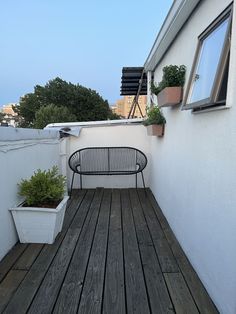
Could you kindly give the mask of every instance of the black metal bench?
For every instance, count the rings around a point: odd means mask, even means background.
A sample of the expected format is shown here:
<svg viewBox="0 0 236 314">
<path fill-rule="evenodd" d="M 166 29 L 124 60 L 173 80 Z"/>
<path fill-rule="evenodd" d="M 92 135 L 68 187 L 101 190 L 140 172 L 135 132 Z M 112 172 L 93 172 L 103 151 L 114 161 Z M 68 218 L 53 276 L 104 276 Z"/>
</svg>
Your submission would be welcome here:
<svg viewBox="0 0 236 314">
<path fill-rule="evenodd" d="M 80 175 L 80 186 L 82 190 L 82 175 L 136 175 L 136 189 L 137 187 L 137 174 L 141 172 L 144 189 L 145 185 L 143 171 L 147 164 L 147 158 L 144 153 L 139 150 L 135 148 L 129 147 L 89 147 L 87 148 L 83 148 L 74 152 L 70 157 L 68 162 L 71 169 L 73 173 L 70 192 L 72 192 L 74 177 L 76 173 Z"/>
</svg>

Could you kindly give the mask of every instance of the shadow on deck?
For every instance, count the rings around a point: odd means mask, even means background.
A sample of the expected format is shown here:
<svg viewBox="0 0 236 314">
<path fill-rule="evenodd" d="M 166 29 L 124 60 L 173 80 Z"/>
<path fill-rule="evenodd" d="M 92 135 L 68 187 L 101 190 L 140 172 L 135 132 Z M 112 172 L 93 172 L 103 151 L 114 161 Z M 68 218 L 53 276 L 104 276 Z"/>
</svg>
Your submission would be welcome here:
<svg viewBox="0 0 236 314">
<path fill-rule="evenodd" d="M 9 313 L 107 313 L 111 314 L 136 313 L 218 313 L 207 293 L 183 252 L 153 196 L 149 189 L 145 196 L 144 189 L 123 189 L 119 190 L 98 189 L 92 190 L 75 191 L 67 209 L 63 229 L 53 245 L 29 244 L 17 244 L 0 263 L 0 312 Z"/>
</svg>

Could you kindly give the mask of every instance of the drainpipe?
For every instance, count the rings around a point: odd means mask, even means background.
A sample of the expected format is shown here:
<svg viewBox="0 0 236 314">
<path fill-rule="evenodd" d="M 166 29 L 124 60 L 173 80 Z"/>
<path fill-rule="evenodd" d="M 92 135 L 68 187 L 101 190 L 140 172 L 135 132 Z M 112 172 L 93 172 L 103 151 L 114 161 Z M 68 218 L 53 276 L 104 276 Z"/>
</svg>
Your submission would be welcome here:
<svg viewBox="0 0 236 314">
<path fill-rule="evenodd" d="M 67 177 L 67 189 L 69 185 L 69 179 L 67 173 L 67 165 L 68 147 L 69 143 L 68 142 L 70 137 L 65 137 L 60 140 L 60 159 L 61 171 L 62 175 Z"/>
<path fill-rule="evenodd" d="M 151 105 L 151 92 L 150 88 L 151 88 L 152 75 L 152 71 L 148 71 L 147 74 L 147 107 L 150 107 Z"/>
</svg>

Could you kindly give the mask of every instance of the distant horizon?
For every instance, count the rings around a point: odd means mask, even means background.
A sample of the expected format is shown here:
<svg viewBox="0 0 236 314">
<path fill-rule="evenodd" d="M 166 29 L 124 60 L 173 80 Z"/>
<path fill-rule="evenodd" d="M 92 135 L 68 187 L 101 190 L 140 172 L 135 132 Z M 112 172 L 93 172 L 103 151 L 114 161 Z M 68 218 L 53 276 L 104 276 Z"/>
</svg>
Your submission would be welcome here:
<svg viewBox="0 0 236 314">
<path fill-rule="evenodd" d="M 29 93 L 33 93 L 34 92 L 34 88 L 33 90 L 25 94 L 20 96 L 18 101 L 11 101 L 7 103 L 3 104 L 0 104 L 0 109 L 4 107 L 2 106 L 5 106 L 11 104 L 19 104 L 20 100 L 20 98 Z M 114 106 L 117 101 L 118 100 L 123 98 L 124 97 L 126 96 L 121 95 L 112 103 L 111 104 L 108 100 L 109 106 Z M 70 82 L 70 83 L 74 84 L 78 84 L 76 83 Z M 41 85 L 45 85 L 47 82 L 44 84 Z M 107 100 L 104 98 L 103 96 L 104 100 Z M 103 95 L 98 94 L 101 96 Z M 91 87 L 86 87 L 88 88 L 89 88 Z M 39 85 L 38 83 L 37 85 Z M 87 86 L 83 86 L 85 87 Z"/>
<path fill-rule="evenodd" d="M 23 0 L 19 2 L 5 2 L 0 4 L 0 12 L 1 16 L 0 23 L 2 31 L 0 57 L 0 107 L 9 103 L 18 103 L 21 96 L 33 92 L 35 85 L 44 85 L 55 77 L 96 90 L 112 106 L 120 97 L 121 76 L 123 67 L 143 66 L 159 30 L 173 1 L 169 0 L 158 4 L 155 0 L 148 0 L 145 4 L 132 0 L 128 2 L 122 1 L 111 3 L 106 0 L 102 0 L 98 3 L 93 0 L 81 3 L 75 0 L 71 0 L 69 4 L 64 0 L 59 1 L 54 0 L 50 1 L 45 0 L 37 1 Z"/>
</svg>

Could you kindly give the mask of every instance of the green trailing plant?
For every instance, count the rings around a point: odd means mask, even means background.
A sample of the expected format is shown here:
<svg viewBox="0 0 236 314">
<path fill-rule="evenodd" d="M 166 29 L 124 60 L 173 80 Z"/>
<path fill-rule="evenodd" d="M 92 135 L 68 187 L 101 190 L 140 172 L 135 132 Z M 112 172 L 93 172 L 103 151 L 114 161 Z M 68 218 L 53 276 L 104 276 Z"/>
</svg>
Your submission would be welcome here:
<svg viewBox="0 0 236 314">
<path fill-rule="evenodd" d="M 165 88 L 168 87 L 174 87 L 179 86 L 183 87 L 185 82 L 186 67 L 183 65 L 178 66 L 176 65 L 168 65 L 170 66 L 165 66 L 163 69 L 163 74 L 162 81 L 157 84 L 159 85 L 156 85 L 153 81 L 151 84 L 151 92 L 156 95 Z"/>
<path fill-rule="evenodd" d="M 147 119 L 143 122 L 145 126 L 151 125 L 153 124 L 162 125 L 166 123 L 166 121 L 165 117 L 164 117 L 162 112 L 158 106 L 153 106 L 148 109 L 147 110 Z"/>
<path fill-rule="evenodd" d="M 66 177 L 59 174 L 58 166 L 54 166 L 47 171 L 42 171 L 39 169 L 32 175 L 30 179 L 23 179 L 19 184 L 19 195 L 25 197 L 25 205 L 28 206 L 42 207 L 45 205 L 53 205 L 58 202 L 63 198 L 65 190 Z"/>
</svg>

